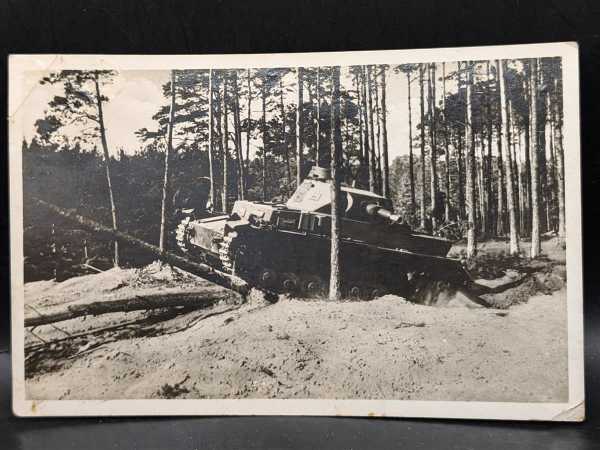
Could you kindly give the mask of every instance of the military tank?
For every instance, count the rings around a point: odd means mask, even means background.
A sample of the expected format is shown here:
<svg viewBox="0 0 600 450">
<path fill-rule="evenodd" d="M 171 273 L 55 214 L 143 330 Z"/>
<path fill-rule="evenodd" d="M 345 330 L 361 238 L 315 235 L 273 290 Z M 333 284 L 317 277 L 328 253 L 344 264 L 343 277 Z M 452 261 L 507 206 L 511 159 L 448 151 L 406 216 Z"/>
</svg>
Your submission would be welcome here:
<svg viewBox="0 0 600 450">
<path fill-rule="evenodd" d="M 274 203 L 239 200 L 235 202 L 230 214 L 196 219 L 192 210 L 183 219 L 175 230 L 178 247 L 188 257 L 202 261 L 219 270 L 237 275 L 251 284 L 275 292 L 307 297 L 316 297 L 327 294 L 330 267 L 331 195 L 329 170 L 314 166 L 307 177 L 285 203 Z M 343 293 L 346 297 L 369 299 L 389 293 L 407 297 L 426 281 L 438 281 L 460 287 L 472 281 L 460 261 L 446 257 L 452 245 L 451 240 L 413 231 L 393 210 L 391 200 L 369 191 L 341 185 L 342 223 L 341 250 Z"/>
</svg>

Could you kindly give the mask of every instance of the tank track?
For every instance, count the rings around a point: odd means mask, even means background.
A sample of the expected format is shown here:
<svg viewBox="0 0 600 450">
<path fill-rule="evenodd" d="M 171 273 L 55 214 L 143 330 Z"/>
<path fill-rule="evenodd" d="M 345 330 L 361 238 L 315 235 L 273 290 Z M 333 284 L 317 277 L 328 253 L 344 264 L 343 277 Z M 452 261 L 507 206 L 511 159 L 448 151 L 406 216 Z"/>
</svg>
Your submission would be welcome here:
<svg viewBox="0 0 600 450">
<path fill-rule="evenodd" d="M 187 228 L 192 218 L 188 215 L 188 216 L 184 217 L 178 225 L 176 229 L 176 241 L 179 248 L 183 253 L 188 253 L 190 249 L 188 248 L 187 241 L 187 232 L 188 234 Z"/>
<path fill-rule="evenodd" d="M 225 234 L 222 240 L 219 245 L 219 258 L 221 262 L 222 268 L 226 273 L 235 274 L 236 250 L 236 246 L 239 245 L 238 240 L 238 233 L 234 231 Z"/>
</svg>

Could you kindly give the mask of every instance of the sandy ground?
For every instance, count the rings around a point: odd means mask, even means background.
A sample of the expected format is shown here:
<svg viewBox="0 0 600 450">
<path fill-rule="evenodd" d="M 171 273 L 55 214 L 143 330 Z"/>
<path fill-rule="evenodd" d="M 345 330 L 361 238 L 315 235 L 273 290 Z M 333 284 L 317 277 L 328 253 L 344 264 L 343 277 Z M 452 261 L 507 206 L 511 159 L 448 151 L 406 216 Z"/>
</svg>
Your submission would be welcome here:
<svg viewBox="0 0 600 450">
<path fill-rule="evenodd" d="M 143 270 L 119 270 L 68 280 L 62 283 L 38 282 L 26 286 L 26 303 L 42 314 L 67 302 L 83 302 L 140 292 L 204 287 L 223 299 L 215 308 L 191 311 L 166 309 L 145 313 L 121 313 L 60 322 L 53 326 L 39 327 L 26 336 L 27 397 L 33 399 L 215 398 L 386 398 L 390 399 L 560 402 L 568 400 L 566 290 L 555 282 L 552 289 L 538 289 L 529 283 L 496 296 L 495 301 L 504 309 L 466 308 L 444 308 L 416 305 L 392 294 L 369 302 L 333 302 L 284 299 L 272 305 L 255 296 L 245 305 L 226 291 L 187 274 L 156 265 Z M 545 275 L 556 278 L 555 269 Z M 552 261 L 560 261 L 560 250 Z M 36 313 L 27 307 L 27 315 Z"/>
</svg>

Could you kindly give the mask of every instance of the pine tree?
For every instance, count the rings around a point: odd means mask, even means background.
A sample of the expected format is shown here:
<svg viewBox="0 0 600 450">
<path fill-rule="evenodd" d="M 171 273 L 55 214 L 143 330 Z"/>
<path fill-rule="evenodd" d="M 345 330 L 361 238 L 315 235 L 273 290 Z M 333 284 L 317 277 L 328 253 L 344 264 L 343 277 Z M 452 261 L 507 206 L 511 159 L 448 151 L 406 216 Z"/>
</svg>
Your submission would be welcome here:
<svg viewBox="0 0 600 450">
<path fill-rule="evenodd" d="M 437 122 L 436 101 L 436 66 L 434 62 L 429 65 L 429 91 L 428 89 L 429 97 L 428 99 L 430 127 L 429 129 L 430 133 L 430 181 L 431 213 L 432 225 L 434 230 L 438 227 L 437 218 L 437 212 L 439 205 L 437 204 L 439 187 L 438 186 L 437 161 L 437 143 L 436 126 Z"/>
<path fill-rule="evenodd" d="M 267 89 L 266 74 L 263 78 L 261 85 L 262 114 L 262 120 L 261 124 L 263 153 L 262 168 L 262 200 L 267 202 L 267 176 L 268 146 L 268 132 L 266 118 Z"/>
<path fill-rule="evenodd" d="M 502 137 L 501 139 L 502 131 L 501 129 L 502 125 L 501 120 L 497 120 L 496 123 L 497 145 L 497 168 L 498 172 L 497 181 L 498 200 L 497 215 L 496 234 L 500 236 L 504 235 L 506 230 L 505 223 L 506 209 L 505 202 L 506 198 L 505 187 L 505 177 L 503 160 Z M 501 111 L 502 107 L 502 103 L 500 95 L 500 81 L 499 77 L 500 69 L 500 62 L 496 59 L 496 78 L 497 98 L 498 110 Z"/>
<path fill-rule="evenodd" d="M 100 140 L 104 161 L 104 165 L 113 229 L 118 230 L 117 210 L 111 172 L 111 161 L 107 141 L 103 105 L 109 99 L 101 93 L 101 83 L 111 83 L 117 74 L 115 71 L 101 70 L 88 71 L 72 70 L 65 70 L 52 73 L 42 79 L 41 84 L 62 84 L 64 88 L 63 95 L 56 95 L 49 103 L 49 108 L 46 114 L 46 122 L 53 122 L 48 135 L 55 134 L 63 127 L 67 125 L 79 125 L 83 131 L 77 138 L 77 142 L 87 142 Z M 113 263 L 115 267 L 119 266 L 119 247 L 118 242 L 114 241 Z"/>
<path fill-rule="evenodd" d="M 159 244 L 160 251 L 166 251 L 166 242 L 167 232 L 166 228 L 167 222 L 167 202 L 169 186 L 169 166 L 171 155 L 173 152 L 173 130 L 175 123 L 175 108 L 176 104 L 175 100 L 176 94 L 176 75 L 175 70 L 171 70 L 171 80 L 170 84 L 171 100 L 169 118 L 167 142 L 165 147 L 164 168 L 164 172 L 162 192 L 161 213 Z"/>
<path fill-rule="evenodd" d="M 373 66 L 373 86 L 375 101 L 375 107 L 373 112 L 375 116 L 376 128 L 376 149 L 377 149 L 375 161 L 375 176 L 376 192 L 381 194 L 383 189 L 382 185 L 383 181 L 382 170 L 382 154 L 381 131 L 381 111 L 379 99 L 379 83 L 378 79 L 379 75 L 378 66 Z"/>
<path fill-rule="evenodd" d="M 215 71 L 217 76 L 215 86 L 216 87 L 215 94 L 216 97 L 214 102 L 216 106 L 217 116 L 216 120 L 217 142 L 218 147 L 217 160 L 220 160 L 222 166 L 224 161 L 223 160 L 226 153 L 225 150 L 225 143 L 223 127 L 224 127 L 224 107 L 225 101 L 221 91 L 221 87 L 219 85 L 219 81 L 224 82 L 224 73 Z M 226 212 L 223 208 L 223 194 L 222 190 L 223 186 L 221 185 L 220 195 L 221 195 L 220 207 L 222 212 Z M 221 172 L 220 177 L 222 178 L 223 171 L 221 166 Z M 216 166 L 217 170 L 220 166 Z M 218 174 L 218 170 L 215 172 Z"/>
<path fill-rule="evenodd" d="M 279 87 L 281 123 L 281 145 L 284 157 L 286 173 L 287 185 L 285 190 L 288 191 L 292 183 L 291 165 L 290 164 L 289 151 L 287 146 L 286 137 L 285 107 L 284 102 L 283 74 L 282 74 L 279 81 Z"/>
<path fill-rule="evenodd" d="M 300 186 L 302 179 L 303 151 L 303 74 L 304 70 L 301 66 L 297 68 L 298 84 L 298 89 L 297 87 L 298 96 L 296 114 L 296 185 Z"/>
<path fill-rule="evenodd" d="M 214 208 L 216 204 L 216 197 L 214 173 L 214 110 L 213 85 L 214 81 L 213 76 L 213 72 L 212 68 L 209 72 L 208 105 L 208 112 L 209 116 L 208 121 L 209 131 L 208 150 L 210 190 L 209 195 L 210 206 Z"/>
<path fill-rule="evenodd" d="M 531 206 L 532 212 L 531 235 L 531 247 L 530 254 L 531 258 L 537 258 L 541 253 L 540 230 L 540 193 L 539 154 L 537 110 L 538 108 L 538 63 L 536 59 L 530 60 L 531 72 L 531 127 L 533 131 L 531 135 L 531 153 L 530 157 L 531 165 L 531 178 L 532 202 Z"/>
<path fill-rule="evenodd" d="M 486 61 L 486 113 L 487 127 L 486 131 L 487 145 L 487 158 L 484 165 L 485 169 L 484 172 L 487 210 L 486 223 L 487 225 L 485 231 L 486 234 L 493 233 L 496 221 L 497 221 L 495 207 L 496 205 L 493 199 L 492 181 L 493 179 L 493 162 L 492 152 L 493 130 L 492 103 L 492 99 L 490 61 Z"/>
<path fill-rule="evenodd" d="M 466 198 L 468 218 L 467 241 L 467 257 L 471 258 L 475 256 L 477 252 L 476 230 L 477 226 L 476 219 L 475 192 L 475 143 L 474 134 L 472 128 L 473 109 L 472 96 L 472 76 L 473 66 L 472 62 L 465 63 L 466 85 L 466 120 L 465 124 L 466 164 Z"/>
<path fill-rule="evenodd" d="M 236 151 L 236 164 L 238 183 L 238 199 L 245 199 L 245 171 L 242 145 L 240 109 L 239 102 L 238 77 L 237 70 L 233 70 L 233 78 L 232 80 L 233 86 L 234 106 L 233 104 L 234 124 L 234 140 Z"/>
<path fill-rule="evenodd" d="M 371 189 L 372 180 L 371 175 L 371 166 L 370 161 L 371 157 L 370 132 L 369 133 L 370 128 L 368 116 L 367 99 L 367 91 L 366 72 L 364 66 L 360 66 L 361 82 L 362 87 L 361 96 L 361 105 L 363 129 L 363 145 L 364 151 L 362 160 L 363 160 L 362 185 Z"/>
<path fill-rule="evenodd" d="M 382 112 L 383 150 L 383 161 L 382 194 L 385 198 L 390 196 L 389 171 L 389 160 L 388 143 L 387 120 L 387 99 L 386 101 L 387 93 L 386 72 L 387 66 L 383 66 L 381 73 L 382 81 L 381 79 L 382 91 L 381 108 Z"/>
<path fill-rule="evenodd" d="M 509 113 L 509 102 L 506 92 L 506 78 L 505 80 L 506 65 L 506 61 L 500 61 L 498 75 L 500 86 L 501 112 L 502 134 L 502 147 L 504 150 L 503 158 L 504 162 L 506 182 L 506 200 L 509 219 L 510 255 L 518 255 L 519 251 L 519 241 L 514 189 L 514 179 L 510 143 L 511 138 L 510 131 L 510 123 L 511 117 Z"/>
<path fill-rule="evenodd" d="M 225 74 L 223 81 L 223 131 L 222 140 L 223 144 L 222 163 L 222 209 L 224 213 L 228 212 L 228 185 L 229 181 L 228 178 L 229 148 L 229 133 L 228 129 L 229 119 L 228 115 L 229 109 L 228 105 L 229 101 L 228 86 L 228 74 Z"/>
<path fill-rule="evenodd" d="M 450 222 L 450 200 L 451 196 L 450 187 L 450 152 L 449 143 L 448 126 L 446 114 L 446 68 L 445 63 L 442 63 L 442 104 L 443 136 L 444 142 L 445 164 L 445 198 L 444 211 L 446 224 Z"/>
<path fill-rule="evenodd" d="M 369 158 L 370 163 L 368 167 L 369 173 L 369 189 L 372 193 L 377 191 L 376 180 L 376 166 L 375 143 L 374 116 L 373 98 L 372 73 L 371 66 L 366 66 L 367 92 L 368 104 L 369 138 L 370 153 Z"/>
<path fill-rule="evenodd" d="M 466 215 L 465 212 L 465 182 L 462 182 L 465 178 L 463 147 L 463 138 L 461 133 L 457 130 L 456 146 L 457 160 L 457 199 L 459 214 L 460 219 L 464 219 Z"/>
<path fill-rule="evenodd" d="M 408 120 L 409 134 L 408 138 L 409 158 L 409 175 L 411 207 L 411 213 L 415 213 L 416 209 L 415 185 L 414 170 L 413 138 L 412 131 L 412 117 L 411 94 L 411 74 L 413 67 L 409 65 L 401 66 L 401 68 L 405 73 L 407 80 L 407 92 L 408 114 Z"/>
<path fill-rule="evenodd" d="M 421 184 L 420 197 L 420 225 L 421 229 L 426 229 L 426 217 L 425 194 L 426 185 L 425 174 L 425 129 L 424 82 L 424 75 L 425 67 L 423 63 L 419 67 L 420 100 L 420 144 L 421 148 L 420 157 Z"/>
<path fill-rule="evenodd" d="M 564 177 L 564 161 L 563 138 L 562 128 L 563 124 L 561 102 L 562 95 L 561 86 L 557 77 L 554 81 L 554 106 L 553 111 L 555 124 L 554 133 L 556 147 L 557 175 L 558 216 L 558 234 L 560 241 L 564 244 L 566 236 L 565 194 Z M 558 71 L 560 74 L 560 60 L 557 64 Z"/>
<path fill-rule="evenodd" d="M 315 165 L 321 167 L 321 158 L 322 158 L 320 146 L 321 140 L 321 71 L 320 67 L 317 67 L 316 80 L 316 104 L 315 133 Z"/>
<path fill-rule="evenodd" d="M 331 118 L 333 138 L 331 148 L 331 247 L 329 294 L 329 300 L 339 300 L 341 297 L 341 288 L 342 284 L 341 275 L 341 207 L 340 203 L 342 174 L 340 169 L 342 160 L 341 126 L 340 117 L 340 67 L 333 67 L 332 100 L 332 111 Z"/>
<path fill-rule="evenodd" d="M 361 188 L 365 186 L 364 172 L 365 170 L 365 157 L 364 159 L 365 151 L 363 137 L 364 137 L 363 130 L 363 115 L 361 86 L 361 77 L 360 66 L 357 71 L 355 66 L 354 75 L 354 85 L 356 90 L 357 104 L 357 113 L 359 120 L 358 128 L 359 140 L 359 145 L 358 149 L 359 157 L 359 165 L 356 177 Z"/>
<path fill-rule="evenodd" d="M 250 157 L 250 145 L 252 125 L 251 113 L 252 111 L 251 104 L 252 106 L 252 80 L 251 69 L 247 69 L 247 105 L 246 144 L 246 155 L 245 159 L 246 163 L 246 168 L 248 168 Z"/>
<path fill-rule="evenodd" d="M 525 147 L 524 150 L 524 177 L 526 202 L 528 212 L 525 216 L 524 225 L 525 234 L 530 234 L 531 224 L 531 200 L 532 202 L 531 165 L 530 157 L 531 153 L 531 88 L 530 83 L 531 73 L 531 67 L 529 61 L 523 61 L 525 71 L 524 82 L 524 89 L 527 100 L 526 106 L 524 132 Z"/>
</svg>

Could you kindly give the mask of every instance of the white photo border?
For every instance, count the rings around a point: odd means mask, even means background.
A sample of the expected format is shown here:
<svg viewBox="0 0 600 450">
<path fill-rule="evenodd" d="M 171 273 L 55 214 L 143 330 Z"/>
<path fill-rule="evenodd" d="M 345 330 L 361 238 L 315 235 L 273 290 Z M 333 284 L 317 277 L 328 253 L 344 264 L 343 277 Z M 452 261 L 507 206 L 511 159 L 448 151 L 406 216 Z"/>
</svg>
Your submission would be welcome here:
<svg viewBox="0 0 600 450">
<path fill-rule="evenodd" d="M 9 144 L 12 365 L 12 402 L 14 414 L 21 417 L 64 416 L 275 415 L 403 417 L 566 421 L 583 421 L 585 415 L 584 394 L 583 295 L 580 153 L 579 76 L 578 45 L 574 42 L 433 49 L 272 54 L 208 55 L 10 55 L 9 61 Z M 552 403 L 453 401 L 369 400 L 314 399 L 201 399 L 169 400 L 165 399 L 123 400 L 27 400 L 25 393 L 24 345 L 23 193 L 21 143 L 23 136 L 21 104 L 28 94 L 23 85 L 25 73 L 31 71 L 50 71 L 66 69 L 111 69 L 122 70 L 183 69 L 339 66 L 502 59 L 561 57 L 563 70 L 564 148 L 569 150 L 565 162 L 566 229 L 568 354 L 568 402 Z"/>
</svg>

